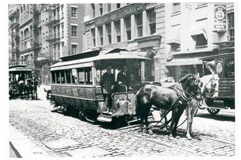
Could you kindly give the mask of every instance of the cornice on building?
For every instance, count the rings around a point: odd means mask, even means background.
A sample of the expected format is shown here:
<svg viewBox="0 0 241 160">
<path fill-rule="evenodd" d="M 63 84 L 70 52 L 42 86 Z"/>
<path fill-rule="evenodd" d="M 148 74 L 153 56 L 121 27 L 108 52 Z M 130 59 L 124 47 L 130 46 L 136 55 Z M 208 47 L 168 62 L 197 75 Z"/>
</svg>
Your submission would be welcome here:
<svg viewBox="0 0 241 160">
<path fill-rule="evenodd" d="M 96 23 L 96 26 L 99 26 L 107 23 L 111 21 L 117 20 L 132 14 L 136 14 L 134 13 L 139 12 L 146 9 L 146 3 L 134 3 L 122 7 L 112 11 L 104 14 L 100 16 L 93 18 L 87 21 L 83 22 L 84 25 L 89 25 L 93 23 Z M 129 7 L 129 11 L 128 9 Z M 137 6 L 138 5 L 140 6 Z M 136 8 L 133 8 L 134 7 Z"/>
</svg>

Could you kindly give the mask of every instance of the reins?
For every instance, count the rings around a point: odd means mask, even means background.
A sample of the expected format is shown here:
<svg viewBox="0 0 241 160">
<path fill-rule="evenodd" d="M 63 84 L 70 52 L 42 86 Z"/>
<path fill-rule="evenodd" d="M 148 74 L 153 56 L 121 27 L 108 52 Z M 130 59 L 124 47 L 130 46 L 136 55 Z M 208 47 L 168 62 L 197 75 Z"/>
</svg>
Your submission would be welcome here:
<svg viewBox="0 0 241 160">
<path fill-rule="evenodd" d="M 194 95 L 192 95 L 187 92 L 183 90 L 182 85 L 181 88 L 177 87 L 175 87 L 181 91 L 181 94 L 175 102 L 169 107 L 167 111 L 165 111 L 165 112 L 161 119 L 154 125 L 149 128 L 151 128 L 155 127 L 166 117 L 168 113 L 172 110 L 173 106 L 176 106 L 179 100 L 181 100 L 181 99 L 185 101 L 186 102 L 187 102 L 191 101 L 191 97 Z M 187 120 L 188 119 L 184 120 L 181 124 L 181 125 Z M 190 97 L 189 99 L 185 94 L 189 95 Z M 180 126 L 179 124 L 178 128 Z"/>
</svg>

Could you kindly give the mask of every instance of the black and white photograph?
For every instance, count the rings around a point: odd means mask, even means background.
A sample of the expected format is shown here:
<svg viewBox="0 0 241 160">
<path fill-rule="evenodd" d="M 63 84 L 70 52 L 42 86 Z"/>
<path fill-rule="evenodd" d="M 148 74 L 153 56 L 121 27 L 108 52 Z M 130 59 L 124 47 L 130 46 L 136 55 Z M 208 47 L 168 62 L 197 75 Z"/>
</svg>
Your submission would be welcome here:
<svg viewBox="0 0 241 160">
<path fill-rule="evenodd" d="M 91 2 L 80 1 L 75 3 L 71 3 L 67 1 L 41 3 L 42 2 L 7 3 L 6 25 L 7 59 L 6 76 L 2 77 L 6 80 L 8 96 L 6 105 L 1 106 L 7 109 L 6 115 L 7 137 L 5 141 L 7 159 L 17 158 L 30 159 L 52 159 L 69 158 L 79 159 L 92 158 L 151 158 L 199 158 L 210 159 L 215 158 L 236 159 L 238 150 L 237 145 L 237 120 L 235 95 L 237 88 L 235 79 L 237 43 L 237 2 L 146 2 L 142 1 L 129 3 Z"/>
</svg>

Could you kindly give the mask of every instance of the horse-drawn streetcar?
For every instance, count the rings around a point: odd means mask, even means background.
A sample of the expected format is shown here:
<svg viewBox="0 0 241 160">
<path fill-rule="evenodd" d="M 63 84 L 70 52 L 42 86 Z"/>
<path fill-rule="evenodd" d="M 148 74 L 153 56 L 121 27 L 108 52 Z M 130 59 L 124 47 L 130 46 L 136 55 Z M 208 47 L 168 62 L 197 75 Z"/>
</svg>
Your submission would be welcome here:
<svg viewBox="0 0 241 160">
<path fill-rule="evenodd" d="M 135 109 L 135 92 L 141 87 L 144 82 L 144 63 L 148 58 L 144 57 L 145 53 L 141 52 L 132 52 L 121 49 L 112 49 L 104 51 L 95 50 L 74 55 L 63 57 L 61 59 L 62 61 L 51 66 L 51 101 L 65 112 L 72 112 L 78 113 L 80 117 L 89 120 L 96 120 L 104 122 L 111 122 L 113 117 L 128 117 L 136 114 Z M 105 84 L 103 84 L 103 74 L 107 72 L 108 68 L 113 76 L 113 82 L 110 86 L 105 88 Z M 122 68 L 127 68 L 127 73 L 128 83 L 119 83 L 118 81 L 118 74 Z"/>
<path fill-rule="evenodd" d="M 209 113 L 214 115 L 218 113 L 223 106 L 224 104 L 224 107 L 234 109 L 235 107 L 235 74 L 234 65 L 235 61 L 234 56 L 235 58 L 234 49 L 234 43 L 232 42 L 226 42 L 224 43 L 218 43 L 216 44 L 220 46 L 219 49 L 218 54 L 202 58 L 202 59 L 204 63 L 208 63 L 213 67 L 209 69 L 211 69 L 218 75 L 220 79 L 219 78 L 218 96 L 214 98 L 210 97 L 207 93 L 206 98 L 206 103 L 209 107 L 207 109 Z M 218 105 L 214 105 L 214 101 L 219 103 Z M 220 104 L 219 102 L 221 102 L 221 106 Z"/>
<path fill-rule="evenodd" d="M 27 83 L 26 81 L 30 78 L 32 78 L 32 73 L 31 69 L 26 66 L 27 65 L 20 64 L 18 65 L 14 65 L 9 67 L 9 97 L 10 99 L 19 97 L 29 96 L 30 91 L 29 90 L 29 86 L 25 83 Z"/>
</svg>

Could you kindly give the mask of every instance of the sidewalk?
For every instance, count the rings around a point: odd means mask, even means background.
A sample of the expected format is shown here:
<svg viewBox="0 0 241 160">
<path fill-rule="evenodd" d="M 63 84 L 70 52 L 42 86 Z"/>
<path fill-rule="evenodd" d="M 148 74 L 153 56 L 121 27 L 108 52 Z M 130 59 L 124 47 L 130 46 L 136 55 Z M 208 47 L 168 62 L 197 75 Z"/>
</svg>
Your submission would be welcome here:
<svg viewBox="0 0 241 160">
<path fill-rule="evenodd" d="M 22 133 L 18 131 L 13 127 L 9 125 L 9 140 L 11 144 L 10 148 L 9 149 L 15 152 L 14 153 L 12 156 L 11 153 L 9 158 L 17 158 L 13 156 L 15 155 L 14 154 L 18 156 L 18 157 L 21 156 L 21 158 L 37 158 L 35 157 L 42 158 L 49 158 L 53 157 L 49 154 L 39 146 L 32 141 L 26 136 L 22 134 Z"/>
<path fill-rule="evenodd" d="M 13 126 L 9 125 L 8 131 L 9 135 L 9 158 L 33 158 L 35 159 L 36 157 L 41 158 L 51 158 L 53 157 L 49 154 L 39 146 L 22 133 L 14 128 Z M 38 98 L 41 99 L 46 100 L 46 92 L 44 92 L 44 88 L 47 88 L 51 86 L 41 85 L 42 86 L 38 87 Z"/>
</svg>

